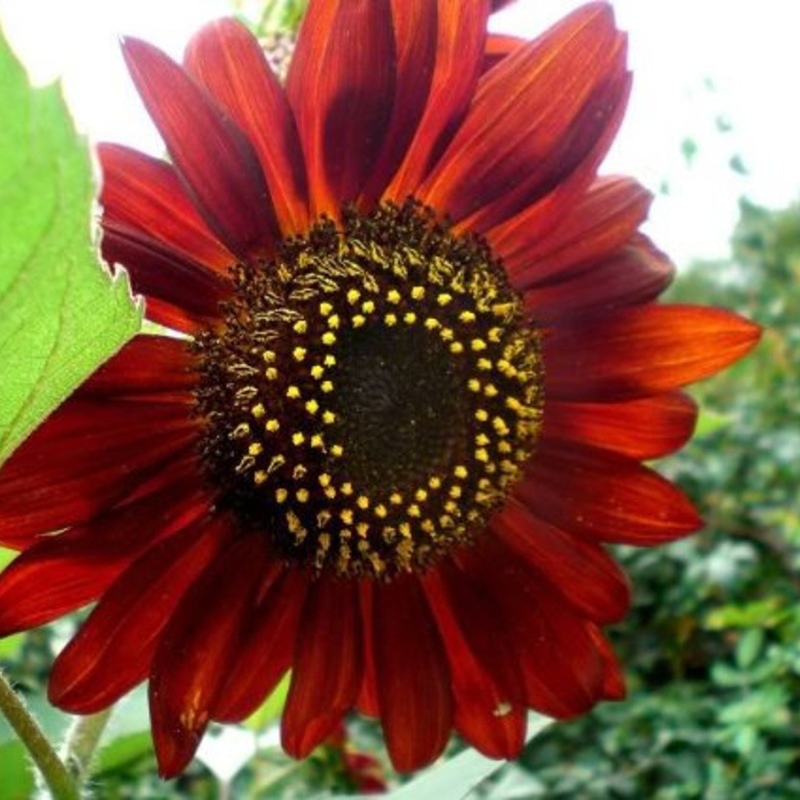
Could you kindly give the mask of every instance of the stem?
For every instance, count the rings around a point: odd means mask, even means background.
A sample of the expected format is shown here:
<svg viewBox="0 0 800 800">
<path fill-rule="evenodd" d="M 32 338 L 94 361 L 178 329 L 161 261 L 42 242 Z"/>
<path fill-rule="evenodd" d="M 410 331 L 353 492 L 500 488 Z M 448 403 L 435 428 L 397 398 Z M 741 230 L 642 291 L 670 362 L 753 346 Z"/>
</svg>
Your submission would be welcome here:
<svg viewBox="0 0 800 800">
<path fill-rule="evenodd" d="M 80 794 L 76 783 L 20 697 L 15 693 L 5 676 L 0 670 L 0 710 L 26 748 L 44 780 L 54 800 L 79 800 Z"/>
<path fill-rule="evenodd" d="M 113 706 L 97 713 L 76 718 L 68 732 L 62 750 L 63 759 L 76 784 L 80 787 L 89 773 L 92 759 L 112 712 Z"/>
</svg>

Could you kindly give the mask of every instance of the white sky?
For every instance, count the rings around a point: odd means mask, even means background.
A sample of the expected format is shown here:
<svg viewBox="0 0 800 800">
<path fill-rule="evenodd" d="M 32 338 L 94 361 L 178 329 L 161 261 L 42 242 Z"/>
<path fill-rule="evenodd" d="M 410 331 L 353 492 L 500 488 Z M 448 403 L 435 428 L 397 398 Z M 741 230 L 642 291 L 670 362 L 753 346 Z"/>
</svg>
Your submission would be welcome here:
<svg viewBox="0 0 800 800">
<path fill-rule="evenodd" d="M 669 193 L 658 195 L 647 230 L 681 264 L 693 257 L 722 257 L 728 252 L 728 239 L 737 216 L 737 202 L 742 193 L 765 205 L 784 205 L 800 197 L 800 111 L 794 77 L 800 75 L 800 0 L 613 0 L 619 25 L 630 33 L 630 61 L 636 80 L 627 120 L 603 171 L 632 173 L 656 192 L 667 184 Z M 78 125 L 94 139 L 120 141 L 154 153 L 162 152 L 159 139 L 136 97 L 119 56 L 118 37 L 122 33 L 143 36 L 179 58 L 186 40 L 204 21 L 230 12 L 229 0 L 0 0 L 0 23 L 37 84 L 63 76 L 66 95 Z M 495 29 L 531 36 L 581 2 L 577 0 L 522 0 L 496 17 Z M 699 148 L 689 167 L 680 145 L 690 137 Z M 729 169 L 730 158 L 739 155 L 749 172 L 743 177 Z M 731 127 L 726 133 L 717 129 L 718 118 Z"/>
</svg>

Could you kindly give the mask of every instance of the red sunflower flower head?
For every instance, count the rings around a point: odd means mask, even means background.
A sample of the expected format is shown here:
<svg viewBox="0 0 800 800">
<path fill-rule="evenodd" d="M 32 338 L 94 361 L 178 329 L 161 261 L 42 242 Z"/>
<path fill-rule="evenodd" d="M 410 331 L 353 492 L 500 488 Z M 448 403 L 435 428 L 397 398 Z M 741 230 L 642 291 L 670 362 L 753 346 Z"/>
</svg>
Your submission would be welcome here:
<svg viewBox="0 0 800 800">
<path fill-rule="evenodd" d="M 622 618 L 629 605 L 629 583 L 603 547 L 609 541 L 648 546 L 685 536 L 702 523 L 678 488 L 641 463 L 681 448 L 693 431 L 697 408 L 680 389 L 725 367 L 755 346 L 758 327 L 724 310 L 658 303 L 674 267 L 639 231 L 651 198 L 633 179 L 595 176 L 622 117 L 630 86 L 625 41 L 606 2 L 585 5 L 534 41 L 493 46 L 486 32 L 490 0 L 311 0 L 284 88 L 274 76 L 256 40 L 236 21 L 217 21 L 196 34 L 181 66 L 147 43 L 129 38 L 123 48 L 134 81 L 167 146 L 169 163 L 111 144 L 101 146 L 103 255 L 127 269 L 151 320 L 185 335 L 139 335 L 93 375 L 12 457 L 0 474 L 0 542 L 22 552 L 0 578 L 0 633 L 29 629 L 93 601 L 97 606 L 53 666 L 49 697 L 68 712 L 93 713 L 149 679 L 152 726 L 161 773 L 171 777 L 186 767 L 210 721 L 239 721 L 255 710 L 289 668 L 293 674 L 282 725 L 285 750 L 302 758 L 332 733 L 351 708 L 380 718 L 391 758 L 398 770 L 415 770 L 438 757 L 453 729 L 490 757 L 513 758 L 523 746 L 527 708 L 565 719 L 624 693 L 621 671 L 600 629 Z"/>
</svg>

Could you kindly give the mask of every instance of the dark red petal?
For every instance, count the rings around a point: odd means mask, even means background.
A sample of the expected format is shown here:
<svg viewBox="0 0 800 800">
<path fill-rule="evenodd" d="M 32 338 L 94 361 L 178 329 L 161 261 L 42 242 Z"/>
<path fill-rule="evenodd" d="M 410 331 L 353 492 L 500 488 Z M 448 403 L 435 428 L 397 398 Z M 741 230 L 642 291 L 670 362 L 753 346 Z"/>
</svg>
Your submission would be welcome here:
<svg viewBox="0 0 800 800">
<path fill-rule="evenodd" d="M 598 623 L 607 624 L 621 620 L 627 612 L 630 604 L 630 586 L 625 576 L 611 557 L 597 544 L 579 539 L 530 515 L 522 506 L 512 500 L 492 519 L 491 529 L 514 553 L 523 558 L 575 607 L 583 616 Z"/>
<path fill-rule="evenodd" d="M 488 232 L 487 238 L 496 254 L 501 257 L 515 287 L 519 290 L 552 282 L 590 269 L 598 260 L 628 244 L 647 215 L 653 196 L 633 179 L 621 177 L 603 177 L 595 180 L 590 187 L 554 226 L 552 216 L 542 212 L 550 210 L 540 204 L 518 215 Z"/>
<path fill-rule="evenodd" d="M 611 7 L 605 3 L 594 3 L 577 10 L 537 40 L 523 46 L 483 77 L 469 112 L 455 137 L 420 191 L 419 198 L 458 221 L 470 216 L 469 228 L 484 231 L 532 204 L 557 186 L 581 164 L 616 117 L 617 106 L 627 93 L 624 38 L 615 31 Z"/>
<path fill-rule="evenodd" d="M 384 199 L 403 201 L 410 195 L 415 195 L 420 185 L 452 137 L 462 120 L 472 100 L 480 72 L 486 37 L 486 25 L 489 13 L 488 0 L 436 0 L 438 9 L 436 59 L 426 106 L 413 139 L 401 165 L 384 194 Z"/>
<path fill-rule="evenodd" d="M 187 589 L 218 555 L 230 537 L 228 524 L 221 520 L 214 520 L 205 525 L 198 525 L 156 544 L 121 575 L 103 597 L 86 622 L 54 663 L 49 684 L 49 697 L 52 703 L 72 713 L 84 714 L 93 713 L 111 704 L 147 677 L 160 635 Z"/>
<path fill-rule="evenodd" d="M 111 265 L 121 264 L 129 271 L 134 292 L 143 294 L 146 299 L 145 316 L 152 321 L 192 335 L 204 327 L 215 326 L 220 316 L 219 303 L 231 294 L 231 283 L 216 273 L 205 270 L 175 254 L 159 242 L 125 225 L 106 220 L 101 245 L 102 256 Z"/>
<path fill-rule="evenodd" d="M 224 687 L 218 694 L 211 708 L 211 719 L 222 721 L 238 721 L 252 714 L 273 690 L 291 665 L 292 656 L 299 627 L 300 616 L 309 583 L 307 575 L 291 568 L 279 574 L 273 569 L 264 577 L 260 600 L 246 621 L 242 640 L 237 649 L 235 662 L 230 666 Z"/>
<path fill-rule="evenodd" d="M 265 182 L 256 155 L 244 136 L 177 64 L 155 47 L 138 39 L 128 38 L 123 42 L 123 52 L 134 82 L 166 145 L 173 162 L 189 190 L 193 201 L 210 227 L 229 249 L 240 256 L 271 251 L 277 226 Z"/>
<path fill-rule="evenodd" d="M 59 535 L 42 539 L 21 555 L 0 575 L 0 636 L 46 623 L 97 599 L 129 564 L 155 542 L 182 529 L 206 513 L 210 505 L 210 498 L 196 488 L 196 480 L 179 474 L 166 478 L 159 476 L 157 489 L 97 517 L 86 525 L 72 528 Z"/>
<path fill-rule="evenodd" d="M 136 336 L 124 345 L 115 355 L 96 370 L 76 391 L 79 396 L 89 398 L 157 402 L 179 395 L 188 398 L 189 392 L 197 383 L 198 374 L 193 368 L 192 358 L 186 342 L 172 337 L 140 334 Z"/>
<path fill-rule="evenodd" d="M 623 700 L 626 695 L 626 689 L 623 670 L 610 645 L 603 635 L 599 628 L 591 626 L 590 632 L 604 664 L 602 687 L 603 698 L 610 700 Z"/>
<path fill-rule="evenodd" d="M 535 516 L 569 533 L 592 540 L 647 546 L 670 541 L 695 531 L 703 525 L 691 503 L 678 488 L 655 472 L 624 456 L 575 443 L 543 440 L 527 469 L 525 480 L 515 487 L 514 494 Z"/>
<path fill-rule="evenodd" d="M 482 67 L 482 74 L 495 66 L 507 56 L 514 52 L 521 46 L 525 44 L 526 40 L 515 36 L 503 34 L 492 34 L 490 33 L 487 38 Z"/>
<path fill-rule="evenodd" d="M 540 326 L 549 326 L 584 321 L 591 317 L 610 313 L 619 308 L 647 303 L 656 299 L 671 283 L 675 271 L 672 262 L 643 237 L 638 237 L 635 242 L 606 257 L 590 268 L 562 281 L 529 289 L 523 295 L 526 316 Z"/>
<path fill-rule="evenodd" d="M 347 711 L 354 706 L 363 675 L 361 616 L 357 583 L 321 577 L 309 590 L 302 616 L 295 648 L 292 677 L 281 728 L 283 748 L 295 758 L 304 758 L 331 733 Z"/>
<path fill-rule="evenodd" d="M 287 81 L 287 94 L 295 116 L 306 160 L 313 216 L 324 213 L 337 217 L 343 202 L 357 198 L 369 177 L 382 147 L 393 106 L 395 89 L 395 51 L 390 0 L 312 0 L 300 30 Z"/>
<path fill-rule="evenodd" d="M 524 678 L 528 705 L 543 713 L 560 719 L 585 712 L 602 697 L 605 663 L 593 639 L 594 626 L 582 619 L 576 611 L 533 572 L 522 559 L 514 556 L 496 538 L 486 536 L 475 546 L 464 550 L 457 558 L 463 569 L 477 584 L 497 610 L 497 625 L 514 643 Z"/>
<path fill-rule="evenodd" d="M 181 600 L 160 637 L 152 665 L 149 686 L 151 725 L 160 775 L 164 778 L 174 777 L 184 769 L 194 755 L 210 719 L 210 709 L 220 689 L 226 683 L 228 669 L 236 660 L 246 618 L 254 603 L 258 587 L 269 567 L 264 539 L 257 534 L 237 541 L 213 563 L 192 585 Z"/>
<path fill-rule="evenodd" d="M 455 726 L 459 733 L 481 752 L 491 757 L 510 759 L 518 756 L 524 744 L 526 721 L 524 702 L 524 686 L 513 645 L 505 640 L 504 632 L 498 629 L 496 618 L 484 595 L 480 595 L 462 574 L 452 566 L 446 565 L 437 570 L 429 572 L 423 581 L 449 659 L 455 706 Z"/>
<path fill-rule="evenodd" d="M 100 143 L 97 149 L 103 175 L 100 198 L 103 209 L 103 223 L 116 223 L 160 242 L 169 250 L 190 262 L 228 276 L 228 268 L 237 260 L 214 236 L 190 200 L 173 169 L 169 164 L 118 144 Z"/>
<path fill-rule="evenodd" d="M 517 0 L 491 0 L 491 8 L 493 13 L 511 4 Z"/>
<path fill-rule="evenodd" d="M 39 427 L 18 449 L 0 471 L 0 543 L 17 548 L 28 546 L 34 536 L 85 522 L 130 494 L 150 476 L 163 469 L 191 446 L 196 436 L 196 423 L 189 419 L 189 409 L 182 403 L 137 403 L 134 409 L 127 403 L 72 397 Z"/>
<path fill-rule="evenodd" d="M 386 584 L 379 584 L 374 587 L 374 625 L 373 630 L 380 716 L 390 757 L 395 768 L 400 772 L 414 771 L 434 761 L 441 753 L 448 739 L 453 720 L 454 706 L 450 671 L 445 650 L 434 619 L 419 581 L 415 576 L 402 576 Z"/>
<path fill-rule="evenodd" d="M 185 58 L 186 69 L 206 89 L 249 139 L 257 154 L 266 179 L 282 234 L 287 235 L 305 232 L 309 222 L 308 195 L 303 156 L 293 115 L 282 87 L 270 68 L 260 44 L 244 25 L 232 19 L 223 19 L 208 24 L 190 42 Z"/>
<path fill-rule="evenodd" d="M 437 3 L 430 0 L 392 0 L 396 56 L 396 88 L 392 113 L 381 151 L 376 160 L 367 185 L 362 194 L 362 202 L 369 203 L 379 198 L 404 157 L 424 111 L 434 72 L 437 54 Z"/>
<path fill-rule="evenodd" d="M 715 308 L 683 305 L 648 306 L 617 310 L 613 315 L 582 324 L 558 327 L 545 337 L 544 356 L 546 367 L 548 397 L 561 400 L 589 400 L 610 402 L 666 392 L 712 375 L 743 356 L 757 344 L 760 336 L 760 327 L 730 312 Z"/>
<path fill-rule="evenodd" d="M 636 459 L 651 459 L 666 455 L 682 447 L 693 435 L 698 413 L 697 404 L 687 395 L 681 392 L 672 393 L 619 403 L 578 403 L 550 401 L 547 406 L 544 422 L 543 436 L 552 439 L 570 440 L 621 453 Z"/>
<path fill-rule="evenodd" d="M 380 710 L 378 702 L 378 677 L 376 673 L 375 661 L 373 612 L 372 581 L 366 580 L 361 583 L 360 590 L 364 652 L 364 665 L 362 685 L 355 705 L 360 713 L 375 718 L 379 718 Z"/>
</svg>

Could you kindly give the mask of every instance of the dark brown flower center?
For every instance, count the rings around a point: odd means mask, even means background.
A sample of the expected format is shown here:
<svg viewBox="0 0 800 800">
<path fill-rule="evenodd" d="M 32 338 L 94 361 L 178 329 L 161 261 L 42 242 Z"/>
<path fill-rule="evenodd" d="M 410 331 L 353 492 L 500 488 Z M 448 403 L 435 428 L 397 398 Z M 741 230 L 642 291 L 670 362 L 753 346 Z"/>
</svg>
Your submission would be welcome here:
<svg viewBox="0 0 800 800">
<path fill-rule="evenodd" d="M 284 242 L 275 261 L 235 268 L 236 296 L 226 307 L 224 329 L 202 335 L 195 344 L 202 381 L 196 399 L 206 427 L 201 452 L 210 477 L 219 492 L 221 505 L 231 508 L 243 525 L 262 529 L 283 556 L 316 571 L 324 570 L 347 576 L 389 578 L 401 571 L 422 569 L 455 546 L 469 543 L 504 499 L 539 436 L 543 398 L 539 336 L 522 325 L 521 303 L 485 245 L 472 238 L 455 236 L 428 211 L 411 201 L 401 207 L 384 204 L 368 216 L 347 209 L 341 227 L 323 219 L 305 236 Z"/>
</svg>

